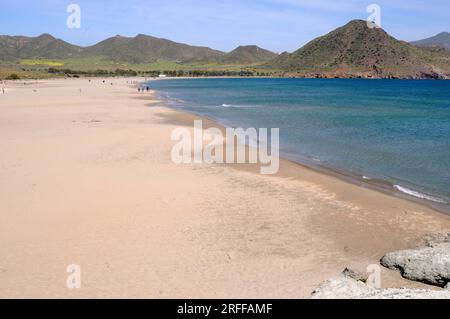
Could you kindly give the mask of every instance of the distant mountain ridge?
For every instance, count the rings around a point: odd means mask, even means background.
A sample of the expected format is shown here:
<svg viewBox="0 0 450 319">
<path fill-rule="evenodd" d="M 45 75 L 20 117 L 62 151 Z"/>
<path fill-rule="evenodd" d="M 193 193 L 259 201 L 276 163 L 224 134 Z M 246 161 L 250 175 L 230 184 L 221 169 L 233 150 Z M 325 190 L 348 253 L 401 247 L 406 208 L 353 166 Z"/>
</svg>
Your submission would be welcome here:
<svg viewBox="0 0 450 319">
<path fill-rule="evenodd" d="M 410 43 L 412 44 L 419 47 L 441 47 L 450 50 L 450 33 L 448 32 L 444 32 L 440 33 L 435 36 L 425 39 L 412 42 Z"/>
<path fill-rule="evenodd" d="M 206 65 L 215 64 L 222 66 L 238 65 L 242 68 L 265 68 L 283 76 L 316 77 L 353 77 L 376 78 L 411 78 L 420 79 L 429 78 L 450 79 L 450 51 L 433 45 L 436 43 L 445 43 L 448 34 L 444 33 L 432 38 L 419 42 L 420 46 L 426 44 L 424 48 L 393 38 L 381 28 L 369 28 L 364 20 L 353 20 L 347 24 L 325 35 L 315 39 L 293 53 L 285 52 L 279 55 L 254 45 L 240 46 L 228 53 L 206 47 L 194 46 L 141 34 L 134 37 L 115 36 L 88 47 L 76 46 L 47 34 L 36 37 L 12 36 L 0 36 L 0 61 L 18 61 L 22 59 L 39 59 L 100 58 L 118 63 L 145 64 L 161 61 L 170 61 L 179 64 L 197 63 Z"/>
<path fill-rule="evenodd" d="M 53 59 L 60 59 L 78 57 L 82 55 L 83 48 L 68 43 L 62 40 L 54 38 L 54 37 L 48 34 L 43 34 L 37 37 L 13 36 L 0 36 L 0 60 L 5 61 L 11 61 L 21 59 L 39 57 Z"/>
<path fill-rule="evenodd" d="M 11 61 L 22 59 L 42 58 L 47 59 L 60 59 L 90 57 L 101 57 L 119 62 L 136 63 L 151 63 L 161 60 L 176 61 L 182 63 L 195 62 L 235 63 L 263 63 L 277 56 L 273 52 L 254 46 L 241 46 L 228 53 L 206 47 L 193 46 L 151 36 L 140 34 L 135 37 L 124 37 L 119 35 L 107 39 L 92 46 L 84 47 L 73 45 L 47 34 L 36 37 L 14 36 L 0 36 L 0 61 Z"/>
<path fill-rule="evenodd" d="M 353 76 L 380 78 L 450 78 L 450 56 L 447 52 L 424 50 L 394 38 L 380 28 L 369 28 L 366 21 L 360 20 L 353 20 L 346 25 L 312 41 L 292 54 L 283 54 L 267 65 L 269 67 L 282 69 L 287 72 L 320 77 L 355 77 Z"/>
</svg>

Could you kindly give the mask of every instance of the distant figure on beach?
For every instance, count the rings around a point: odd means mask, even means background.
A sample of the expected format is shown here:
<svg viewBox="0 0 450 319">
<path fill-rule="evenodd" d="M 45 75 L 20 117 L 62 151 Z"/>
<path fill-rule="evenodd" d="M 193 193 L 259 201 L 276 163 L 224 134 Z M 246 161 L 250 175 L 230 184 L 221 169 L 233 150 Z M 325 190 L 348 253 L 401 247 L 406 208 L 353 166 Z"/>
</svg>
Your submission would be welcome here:
<svg viewBox="0 0 450 319">
<path fill-rule="evenodd" d="M 140 93 L 141 92 L 141 88 L 138 88 L 138 92 Z"/>
<path fill-rule="evenodd" d="M 105 80 L 103 80 L 103 83 L 105 83 Z"/>
<path fill-rule="evenodd" d="M 3 86 L 2 89 L 2 93 L 5 94 L 5 90 Z"/>
<path fill-rule="evenodd" d="M 150 88 L 147 86 L 146 89 L 148 93 L 150 89 Z"/>
</svg>

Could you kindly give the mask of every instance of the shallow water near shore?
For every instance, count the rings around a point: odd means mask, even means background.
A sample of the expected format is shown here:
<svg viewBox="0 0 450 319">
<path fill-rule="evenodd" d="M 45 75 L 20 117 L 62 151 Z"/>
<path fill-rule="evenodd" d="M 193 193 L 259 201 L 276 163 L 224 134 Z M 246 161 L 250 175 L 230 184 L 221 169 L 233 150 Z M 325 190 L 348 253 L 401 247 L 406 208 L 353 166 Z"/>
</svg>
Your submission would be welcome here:
<svg viewBox="0 0 450 319">
<path fill-rule="evenodd" d="M 439 210 L 450 212 L 450 81 L 365 80 L 319 79 L 176 79 L 150 82 L 150 86 L 172 106 L 214 119 L 225 125 L 237 127 L 280 128 L 280 150 L 284 157 L 306 165 L 326 168 L 381 189 L 427 202 Z"/>
</svg>

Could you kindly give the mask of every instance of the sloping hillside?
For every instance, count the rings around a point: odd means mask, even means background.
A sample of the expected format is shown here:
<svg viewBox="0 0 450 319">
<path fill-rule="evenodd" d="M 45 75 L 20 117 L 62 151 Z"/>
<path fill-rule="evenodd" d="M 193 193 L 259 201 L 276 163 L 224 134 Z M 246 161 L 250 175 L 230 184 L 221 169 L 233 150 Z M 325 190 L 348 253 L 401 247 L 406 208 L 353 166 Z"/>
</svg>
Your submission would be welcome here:
<svg viewBox="0 0 450 319">
<path fill-rule="evenodd" d="M 264 63 L 270 61 L 274 59 L 278 56 L 277 54 L 254 45 L 248 46 L 240 46 L 234 50 L 224 56 L 222 60 L 224 63 L 245 64 L 251 64 Z"/>
<path fill-rule="evenodd" d="M 419 47 L 441 47 L 450 50 L 450 33 L 448 32 L 443 32 L 433 37 L 417 41 L 410 43 L 412 44 Z"/>
<path fill-rule="evenodd" d="M 369 28 L 366 21 L 355 20 L 342 27 L 324 36 L 314 40 L 292 54 L 285 54 L 271 62 L 267 66 L 283 69 L 287 72 L 311 74 L 317 74 L 317 76 L 345 77 L 345 76 L 410 78 L 442 78 L 450 76 L 450 70 L 449 55 L 442 51 L 424 50 L 402 41 L 397 40 L 379 28 Z"/>
<path fill-rule="evenodd" d="M 174 42 L 169 40 L 161 39 L 145 35 L 139 35 L 132 38 L 119 36 L 113 37 L 85 49 L 83 54 L 86 56 L 102 56 L 117 61 L 122 61 L 130 63 L 151 63 L 160 60 L 165 60 L 185 62 L 203 61 L 217 61 L 225 54 L 219 51 L 204 47 L 198 47 Z"/>
<path fill-rule="evenodd" d="M 38 58 L 61 59 L 79 57 L 83 50 L 82 48 L 68 43 L 62 40 L 54 38 L 54 37 L 48 34 L 43 34 L 37 37 L 11 36 L 0 36 L 0 60 L 5 61 L 11 61 L 26 58 Z"/>
</svg>

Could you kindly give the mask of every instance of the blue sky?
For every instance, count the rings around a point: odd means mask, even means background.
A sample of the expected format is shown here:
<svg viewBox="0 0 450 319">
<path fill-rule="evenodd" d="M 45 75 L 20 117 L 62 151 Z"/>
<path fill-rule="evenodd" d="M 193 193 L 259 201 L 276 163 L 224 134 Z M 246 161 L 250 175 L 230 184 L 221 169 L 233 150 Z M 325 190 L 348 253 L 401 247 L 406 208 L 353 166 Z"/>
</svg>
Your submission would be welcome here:
<svg viewBox="0 0 450 319">
<path fill-rule="evenodd" d="M 140 33 L 166 38 L 180 42 L 211 47 L 220 50 L 229 51 L 239 45 L 254 44 L 278 52 L 295 50 L 314 38 L 324 34 L 354 18 L 366 19 L 369 15 L 366 11 L 368 4 L 376 3 L 382 8 L 382 27 L 391 34 L 400 39 L 409 41 L 428 37 L 443 31 L 450 31 L 450 0 L 444 0 L 315 0 L 126 0 L 122 1 L 110 0 L 0 0 L 0 34 L 34 36 L 43 33 L 48 33 L 72 43 L 85 46 L 115 35 L 134 36 Z M 69 29 L 66 25 L 67 16 L 66 7 L 73 2 L 81 7 L 81 29 Z"/>
</svg>

